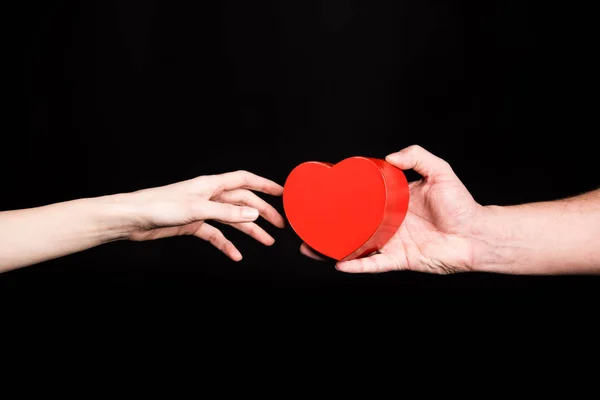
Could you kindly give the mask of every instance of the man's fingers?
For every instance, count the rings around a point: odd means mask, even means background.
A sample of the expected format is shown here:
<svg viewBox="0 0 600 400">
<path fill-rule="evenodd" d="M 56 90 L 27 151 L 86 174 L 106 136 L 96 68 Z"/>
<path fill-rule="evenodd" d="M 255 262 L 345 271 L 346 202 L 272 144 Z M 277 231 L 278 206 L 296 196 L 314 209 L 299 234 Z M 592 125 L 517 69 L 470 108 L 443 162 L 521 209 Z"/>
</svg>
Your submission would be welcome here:
<svg viewBox="0 0 600 400">
<path fill-rule="evenodd" d="M 206 220 L 208 219 L 215 220 L 226 223 L 234 223 L 251 222 L 257 219 L 259 215 L 259 211 L 255 208 L 222 203 L 211 201 L 196 201 L 194 204 L 193 217 L 197 220 Z"/>
<path fill-rule="evenodd" d="M 266 220 L 279 228 L 283 228 L 285 224 L 284 219 L 274 207 L 249 190 L 245 189 L 236 189 L 221 193 L 217 199 L 219 201 L 227 203 L 248 206 L 258 210 L 260 215 Z"/>
<path fill-rule="evenodd" d="M 325 261 L 327 259 L 326 258 L 322 256 L 315 251 L 311 248 L 305 243 L 302 243 L 300 247 L 300 252 L 304 255 L 310 258 L 321 261 Z"/>
<path fill-rule="evenodd" d="M 354 260 L 339 262 L 336 265 L 336 269 L 343 272 L 352 273 L 379 273 L 404 269 L 404 267 L 398 261 L 386 254 L 375 254 L 375 255 L 367 257 L 355 259 Z"/>
<path fill-rule="evenodd" d="M 231 241 L 226 238 L 220 230 L 206 223 L 203 223 L 194 235 L 197 237 L 207 241 L 220 250 L 226 255 L 234 261 L 239 261 L 243 258 L 241 254 Z"/>
<path fill-rule="evenodd" d="M 248 223 L 238 223 L 228 224 L 230 225 L 260 242 L 265 245 L 269 246 L 274 245 L 275 239 L 264 230 L 255 223 L 250 222 Z"/>
<path fill-rule="evenodd" d="M 336 265 L 336 269 L 343 272 L 352 273 L 380 273 L 395 270 L 403 269 L 401 265 L 394 259 L 388 255 L 378 253 L 371 256 L 361 258 L 348 261 L 338 262 Z M 327 259 L 311 248 L 306 243 L 302 243 L 300 247 L 300 252 L 307 257 L 317 260 L 323 261 Z"/>
<path fill-rule="evenodd" d="M 218 175 L 214 175 L 210 178 L 216 180 L 216 186 L 223 190 L 248 189 L 263 192 L 267 194 L 278 196 L 283 195 L 283 187 L 275 182 L 247 171 L 240 170 L 240 171 L 231 172 Z"/>
<path fill-rule="evenodd" d="M 420 146 L 416 145 L 412 145 L 398 152 L 389 155 L 385 158 L 389 163 L 403 170 L 412 169 L 424 177 L 433 179 L 454 176 L 455 175 L 450 165 L 444 160 L 434 155 Z"/>
</svg>

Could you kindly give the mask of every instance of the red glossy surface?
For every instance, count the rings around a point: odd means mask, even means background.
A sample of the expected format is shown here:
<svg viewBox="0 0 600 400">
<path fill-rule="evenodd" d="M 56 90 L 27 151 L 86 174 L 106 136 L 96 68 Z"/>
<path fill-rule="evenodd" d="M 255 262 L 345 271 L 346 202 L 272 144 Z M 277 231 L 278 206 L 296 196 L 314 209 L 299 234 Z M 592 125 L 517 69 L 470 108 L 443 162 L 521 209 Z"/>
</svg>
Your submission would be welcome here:
<svg viewBox="0 0 600 400">
<path fill-rule="evenodd" d="M 297 235 L 307 244 L 320 253 L 337 260 L 349 260 L 367 255 L 381 248 L 399 228 L 407 213 L 409 198 L 408 182 L 402 171 L 383 160 L 363 157 L 351 157 L 334 165 L 321 162 L 306 162 L 299 165 L 291 171 L 284 185 L 283 202 L 286 217 Z"/>
</svg>

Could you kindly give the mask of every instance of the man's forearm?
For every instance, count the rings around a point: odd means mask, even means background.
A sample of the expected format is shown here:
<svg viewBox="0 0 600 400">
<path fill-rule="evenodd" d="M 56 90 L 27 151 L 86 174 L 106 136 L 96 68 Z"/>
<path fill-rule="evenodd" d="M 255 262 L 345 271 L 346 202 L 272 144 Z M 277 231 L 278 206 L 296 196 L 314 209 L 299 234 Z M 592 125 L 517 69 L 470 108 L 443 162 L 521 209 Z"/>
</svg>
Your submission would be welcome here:
<svg viewBox="0 0 600 400">
<path fill-rule="evenodd" d="M 118 196 L 108 196 L 95 198 L 76 200 L 29 209 L 0 212 L 0 272 L 23 267 L 77 252 L 109 242 L 123 238 L 125 234 L 126 211 Z"/>
<path fill-rule="evenodd" d="M 587 194 L 563 200 L 504 207 L 500 206 L 485 206 L 475 232 L 476 241 L 473 257 L 473 269 L 480 271 L 516 274 L 600 274 L 600 189 Z"/>
</svg>

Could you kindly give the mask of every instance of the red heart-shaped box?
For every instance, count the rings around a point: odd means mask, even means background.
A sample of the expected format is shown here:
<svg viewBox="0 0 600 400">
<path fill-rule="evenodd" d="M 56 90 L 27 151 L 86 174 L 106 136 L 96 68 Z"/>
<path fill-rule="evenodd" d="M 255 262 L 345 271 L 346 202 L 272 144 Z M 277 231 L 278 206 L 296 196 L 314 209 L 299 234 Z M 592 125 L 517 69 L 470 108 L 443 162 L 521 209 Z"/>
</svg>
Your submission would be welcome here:
<svg viewBox="0 0 600 400">
<path fill-rule="evenodd" d="M 365 256 L 378 250 L 395 234 L 404 220 L 408 209 L 409 197 L 408 183 L 403 171 L 380 159 L 363 157 L 350 157 L 334 165 L 329 163 L 311 161 L 300 164 L 291 171 L 284 185 L 283 203 L 286 216 L 295 233 L 308 245 L 319 253 L 339 261 L 345 261 Z"/>
</svg>

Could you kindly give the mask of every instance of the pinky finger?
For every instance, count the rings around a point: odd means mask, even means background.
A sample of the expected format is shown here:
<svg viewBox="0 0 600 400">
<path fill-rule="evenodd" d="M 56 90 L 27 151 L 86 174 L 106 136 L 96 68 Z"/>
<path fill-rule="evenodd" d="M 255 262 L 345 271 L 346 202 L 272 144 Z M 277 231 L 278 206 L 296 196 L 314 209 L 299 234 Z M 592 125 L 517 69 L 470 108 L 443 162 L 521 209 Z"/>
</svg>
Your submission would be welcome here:
<svg viewBox="0 0 600 400">
<path fill-rule="evenodd" d="M 321 261 L 325 261 L 327 259 L 326 258 L 322 256 L 315 251 L 311 248 L 305 243 L 302 243 L 300 247 L 300 251 L 303 255 L 313 259 Z"/>
<path fill-rule="evenodd" d="M 207 241 L 217 248 L 234 261 L 240 261 L 242 258 L 242 256 L 238 249 L 234 246 L 232 242 L 227 239 L 220 230 L 204 222 L 195 234 L 195 236 Z"/>
</svg>

